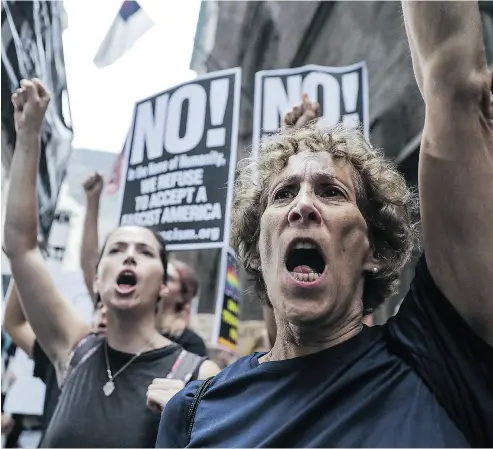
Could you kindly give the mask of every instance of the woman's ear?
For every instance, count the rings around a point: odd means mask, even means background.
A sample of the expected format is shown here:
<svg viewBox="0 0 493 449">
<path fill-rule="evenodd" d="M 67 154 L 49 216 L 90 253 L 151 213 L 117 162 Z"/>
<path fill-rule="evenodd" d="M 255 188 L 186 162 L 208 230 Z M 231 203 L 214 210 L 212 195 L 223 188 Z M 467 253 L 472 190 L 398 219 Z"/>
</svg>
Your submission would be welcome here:
<svg viewBox="0 0 493 449">
<path fill-rule="evenodd" d="M 385 264 L 382 260 L 377 258 L 373 255 L 371 255 L 368 259 L 364 266 L 364 271 L 370 274 L 376 275 L 380 272 L 385 268 Z"/>
</svg>

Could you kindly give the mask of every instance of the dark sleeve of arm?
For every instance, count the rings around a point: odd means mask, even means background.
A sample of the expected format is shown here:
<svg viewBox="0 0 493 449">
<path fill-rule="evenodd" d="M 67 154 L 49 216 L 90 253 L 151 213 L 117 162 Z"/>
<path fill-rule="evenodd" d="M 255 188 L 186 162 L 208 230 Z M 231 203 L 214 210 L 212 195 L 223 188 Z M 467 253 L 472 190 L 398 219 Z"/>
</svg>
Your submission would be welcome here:
<svg viewBox="0 0 493 449">
<path fill-rule="evenodd" d="M 189 384 L 182 390 L 175 395 L 167 404 L 164 409 L 161 416 L 156 443 L 156 448 L 184 448 L 188 445 L 189 441 L 187 430 L 189 424 L 188 415 L 190 409 L 195 395 L 202 382 L 196 381 Z"/>
<path fill-rule="evenodd" d="M 49 368 L 52 364 L 50 360 L 39 344 L 36 339 L 33 348 L 33 356 L 34 366 L 33 375 L 41 380 L 46 384 L 46 376 Z"/>
<path fill-rule="evenodd" d="M 463 319 L 437 287 L 430 274 L 423 254 L 419 262 L 411 287 L 396 316 L 389 320 L 387 328 L 391 344 L 395 349 L 421 376 L 464 433 L 473 447 L 493 447 L 493 350 Z"/>
</svg>

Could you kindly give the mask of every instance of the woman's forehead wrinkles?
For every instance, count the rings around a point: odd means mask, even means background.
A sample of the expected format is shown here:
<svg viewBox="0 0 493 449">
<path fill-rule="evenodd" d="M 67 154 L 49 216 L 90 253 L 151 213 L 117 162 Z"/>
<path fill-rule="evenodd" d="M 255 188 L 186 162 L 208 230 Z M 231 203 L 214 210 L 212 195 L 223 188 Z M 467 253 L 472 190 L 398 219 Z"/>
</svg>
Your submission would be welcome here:
<svg viewBox="0 0 493 449">
<path fill-rule="evenodd" d="M 334 167 L 331 158 L 327 158 L 315 153 L 310 153 L 300 161 L 293 159 L 290 160 L 284 170 L 278 175 L 277 180 L 278 181 L 289 179 L 295 180 L 296 179 L 301 180 L 303 179 L 334 178 Z"/>
</svg>

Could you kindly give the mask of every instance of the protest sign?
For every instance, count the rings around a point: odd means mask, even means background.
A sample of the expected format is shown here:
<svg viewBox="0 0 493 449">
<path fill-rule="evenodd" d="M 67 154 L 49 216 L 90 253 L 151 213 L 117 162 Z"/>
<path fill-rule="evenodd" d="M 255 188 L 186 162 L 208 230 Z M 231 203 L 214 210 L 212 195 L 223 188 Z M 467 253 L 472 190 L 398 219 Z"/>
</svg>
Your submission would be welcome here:
<svg viewBox="0 0 493 449">
<path fill-rule="evenodd" d="M 57 210 L 55 213 L 51 231 L 47 247 L 48 259 L 61 263 L 63 260 L 66 250 L 70 229 L 70 225 L 71 211 Z"/>
<path fill-rule="evenodd" d="M 361 62 L 350 66 L 340 67 L 328 67 L 312 65 L 291 69 L 269 70 L 257 72 L 255 82 L 253 129 L 253 145 L 254 157 L 258 157 L 258 151 L 261 138 L 277 131 L 281 126 L 284 115 L 292 109 L 294 105 L 300 104 L 304 93 L 308 94 L 311 101 L 319 101 L 321 108 L 321 117 L 327 126 L 334 126 L 340 121 L 349 126 L 358 126 L 361 122 L 366 137 L 369 137 L 368 88 L 368 80 L 365 62 Z"/>
<path fill-rule="evenodd" d="M 125 184 L 121 194 L 120 225 L 135 225 L 148 227 L 160 232 L 167 242 L 169 250 L 191 250 L 207 248 L 218 248 L 228 244 L 229 228 L 237 145 L 241 75 L 241 70 L 236 68 L 207 74 L 191 81 L 172 88 L 136 104 L 132 128 L 126 144 L 123 169 Z"/>
<path fill-rule="evenodd" d="M 219 288 L 218 296 L 215 328 L 213 334 L 213 345 L 217 344 L 235 352 L 238 341 L 238 329 L 240 308 L 239 297 L 240 295 L 239 264 L 233 251 L 230 247 L 226 252 L 226 259 L 225 276 L 221 277 L 223 289 Z"/>
<path fill-rule="evenodd" d="M 46 244 L 54 217 L 60 187 L 64 179 L 68 162 L 72 151 L 72 128 L 65 70 L 62 36 L 64 17 L 63 2 L 40 1 L 2 1 L 1 18 L 2 31 L 1 84 L 2 163 L 6 172 L 10 170 L 10 162 L 15 147 L 16 133 L 14 123 L 11 95 L 20 85 L 20 79 L 40 78 L 51 92 L 51 100 L 47 110 L 43 124 L 41 140 L 41 153 L 38 172 L 37 192 L 38 196 L 39 234 L 43 243 Z"/>
</svg>

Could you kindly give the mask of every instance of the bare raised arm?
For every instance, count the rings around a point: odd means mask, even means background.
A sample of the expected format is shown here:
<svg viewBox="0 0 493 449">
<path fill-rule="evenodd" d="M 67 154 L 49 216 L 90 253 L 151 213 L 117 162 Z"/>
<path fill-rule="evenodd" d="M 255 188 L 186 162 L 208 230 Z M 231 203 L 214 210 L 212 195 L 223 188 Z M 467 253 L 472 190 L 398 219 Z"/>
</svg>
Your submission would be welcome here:
<svg viewBox="0 0 493 449">
<path fill-rule="evenodd" d="M 10 336 L 15 344 L 23 350 L 31 358 L 36 337 L 32 328 L 26 318 L 15 283 L 9 287 L 9 292 L 7 296 L 7 300 L 4 315 L 4 323 L 3 323 L 5 330 Z"/>
<path fill-rule="evenodd" d="M 36 185 L 38 165 L 40 154 L 41 127 L 49 100 L 49 93 L 39 80 L 35 79 L 31 81 L 22 80 L 21 86 L 12 97 L 17 135 L 15 150 L 10 171 L 10 181 L 4 230 L 5 234 L 4 240 L 7 254 L 10 259 L 12 272 L 28 319 L 41 345 L 59 371 L 63 368 L 70 353 L 79 340 L 90 332 L 89 326 L 85 324 L 72 304 L 63 298 L 56 288 L 38 247 L 37 236 L 37 202 Z"/>
<path fill-rule="evenodd" d="M 93 288 L 93 284 L 96 273 L 99 250 L 98 220 L 99 212 L 100 198 L 104 183 L 101 175 L 96 172 L 84 181 L 83 186 L 86 196 L 86 213 L 84 222 L 81 251 L 81 257 L 80 261 L 86 286 L 91 296 L 94 297 Z"/>
<path fill-rule="evenodd" d="M 493 277 L 493 146 L 491 96 L 491 76 L 486 63 L 480 16 L 477 2 L 440 2 L 402 2 L 406 28 L 411 43 L 414 71 L 423 78 L 418 80 L 426 105 L 426 116 L 420 155 L 419 181 L 424 247 L 430 271 L 438 286 L 472 328 L 489 344 L 493 344 L 493 299 L 491 292 Z"/>
</svg>

